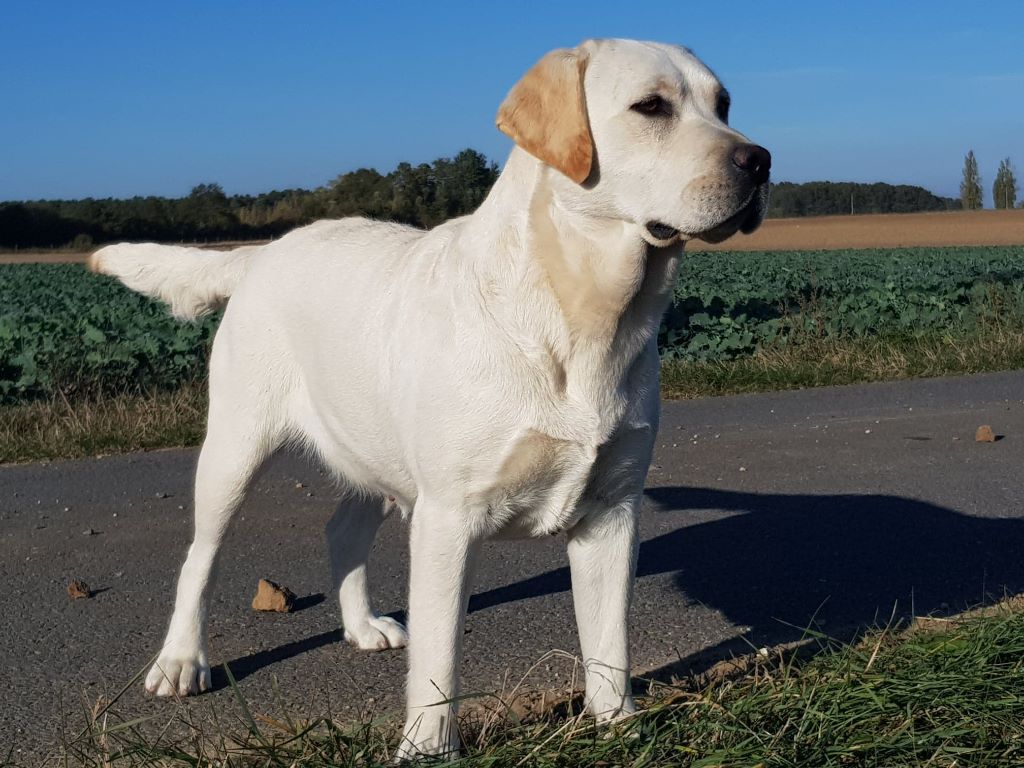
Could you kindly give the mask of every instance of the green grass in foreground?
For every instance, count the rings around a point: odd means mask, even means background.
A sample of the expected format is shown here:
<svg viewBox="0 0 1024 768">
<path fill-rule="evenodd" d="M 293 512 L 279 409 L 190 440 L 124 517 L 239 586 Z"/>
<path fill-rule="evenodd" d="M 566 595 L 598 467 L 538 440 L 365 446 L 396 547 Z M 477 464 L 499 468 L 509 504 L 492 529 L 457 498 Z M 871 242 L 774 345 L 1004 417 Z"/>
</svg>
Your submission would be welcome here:
<svg viewBox="0 0 1024 768">
<path fill-rule="evenodd" d="M 768 347 L 742 359 L 717 362 L 690 362 L 666 361 L 662 368 L 662 393 L 667 398 L 688 398 L 934 376 L 966 374 L 1024 368 L 1024 327 L 1019 323 L 1001 322 L 982 325 L 970 334 L 920 337 L 805 338 L 798 344 Z M 174 392 L 69 401 L 61 398 L 0 407 L 0 463 L 79 457 L 160 448 L 198 445 L 205 427 L 206 399 L 205 384 L 197 381 Z"/>
<path fill-rule="evenodd" d="M 610 729 L 595 727 L 590 719 L 552 711 L 520 722 L 506 710 L 462 718 L 464 766 L 695 766 L 791 766 L 823 768 L 858 766 L 1000 766 L 1024 765 L 1024 603 L 1017 597 L 1000 606 L 955 620 L 930 620 L 906 630 L 872 632 L 855 645 L 842 646 L 819 639 L 824 649 L 815 655 L 756 654 L 741 673 L 711 676 L 711 683 L 654 686 L 635 717 Z M 387 764 L 397 736 L 396 723 L 344 726 L 325 718 L 298 721 L 286 715 L 264 716 L 250 710 L 238 695 L 239 710 L 233 717 L 224 712 L 217 727 L 190 724 L 188 741 L 177 745 L 140 733 L 138 724 L 122 723 L 109 711 L 66 750 L 70 762 L 99 766 L 371 766 Z"/>
</svg>

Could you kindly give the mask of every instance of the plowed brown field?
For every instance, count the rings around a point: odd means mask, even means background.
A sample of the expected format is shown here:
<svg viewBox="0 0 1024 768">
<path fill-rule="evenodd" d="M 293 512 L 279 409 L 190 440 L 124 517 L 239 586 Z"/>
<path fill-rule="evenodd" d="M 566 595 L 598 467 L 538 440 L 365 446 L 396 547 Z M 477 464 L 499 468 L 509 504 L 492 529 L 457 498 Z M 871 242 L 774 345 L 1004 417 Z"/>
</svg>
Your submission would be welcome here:
<svg viewBox="0 0 1024 768">
<path fill-rule="evenodd" d="M 998 211 L 958 211 L 952 212 L 814 217 L 766 220 L 758 231 L 749 236 L 738 235 L 719 245 L 696 243 L 689 247 L 701 250 L 797 250 L 932 246 L 983 245 L 1024 245 L 1024 209 Z"/>
<path fill-rule="evenodd" d="M 1024 208 L 1004 211 L 947 212 L 907 214 L 879 214 L 778 219 L 766 220 L 760 229 L 751 236 L 738 235 L 721 244 L 712 245 L 696 241 L 687 246 L 692 250 L 722 250 L 726 251 L 843 249 L 889 247 L 981 245 L 1024 245 Z M 65 251 L 0 252 L 0 263 L 39 263 L 84 262 L 89 253 Z M 231 247 L 241 243 L 232 243 L 209 247 Z"/>
<path fill-rule="evenodd" d="M 58 249 L 52 250 L 29 250 L 0 251 L 0 264 L 45 263 L 84 263 L 92 251 L 75 251 Z M 225 242 L 186 244 L 201 248 L 230 250 L 238 246 L 263 243 L 268 241 L 223 241 Z"/>
</svg>

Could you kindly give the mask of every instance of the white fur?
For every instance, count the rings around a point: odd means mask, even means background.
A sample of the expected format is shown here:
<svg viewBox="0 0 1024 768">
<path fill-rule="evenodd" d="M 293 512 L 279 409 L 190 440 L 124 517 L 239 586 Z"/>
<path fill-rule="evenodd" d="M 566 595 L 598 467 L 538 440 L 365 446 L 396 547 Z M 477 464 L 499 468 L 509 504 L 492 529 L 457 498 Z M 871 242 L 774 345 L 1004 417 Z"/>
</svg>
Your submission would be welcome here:
<svg viewBox="0 0 1024 768">
<path fill-rule="evenodd" d="M 316 222 L 265 246 L 221 253 L 152 245 L 116 245 L 97 252 L 93 267 L 169 303 L 177 316 L 192 317 L 230 298 L 210 359 L 210 421 L 197 472 L 195 537 L 181 573 L 169 634 L 145 686 L 160 696 L 195 693 L 210 685 L 205 628 L 211 576 L 224 531 L 258 465 L 283 442 L 296 440 L 310 447 L 352 489 L 327 529 L 346 638 L 361 649 L 409 646 L 408 717 L 399 756 L 457 753 L 456 704 L 464 616 L 482 540 L 491 537 L 566 532 L 590 710 L 601 720 L 632 713 L 627 622 L 637 550 L 637 514 L 659 415 L 656 332 L 674 284 L 684 239 L 710 231 L 765 196 L 729 163 L 731 149 L 746 140 L 714 116 L 717 79 L 686 49 L 627 41 L 591 41 L 577 49 L 586 54 L 585 95 L 598 166 L 581 186 L 516 147 L 490 195 L 474 214 L 427 231 L 358 219 Z M 377 527 L 394 508 L 411 520 L 409 637 L 397 622 L 375 615 L 367 590 L 365 565 Z M 628 107 L 656 86 L 673 100 L 677 112 L 657 126 Z M 682 233 L 670 243 L 653 240 L 643 225 L 652 220 L 670 224 Z"/>
<path fill-rule="evenodd" d="M 178 246 L 122 243 L 104 248 L 96 252 L 90 260 L 90 268 L 94 271 L 117 276 L 124 284 L 136 291 L 161 300 L 168 304 L 174 317 L 181 320 L 192 320 L 222 306 L 243 277 L 254 247 L 246 246 L 228 252 Z"/>
</svg>

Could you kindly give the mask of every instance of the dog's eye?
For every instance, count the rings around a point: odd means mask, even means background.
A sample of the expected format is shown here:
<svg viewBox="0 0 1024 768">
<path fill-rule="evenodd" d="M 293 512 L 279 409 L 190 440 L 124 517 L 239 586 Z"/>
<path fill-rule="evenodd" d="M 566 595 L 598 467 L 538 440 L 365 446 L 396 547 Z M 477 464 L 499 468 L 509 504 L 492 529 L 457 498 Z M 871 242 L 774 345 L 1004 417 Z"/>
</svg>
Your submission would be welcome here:
<svg viewBox="0 0 1024 768">
<path fill-rule="evenodd" d="M 731 102 L 731 98 L 728 93 L 723 92 L 718 97 L 715 109 L 717 117 L 725 123 L 728 123 L 729 113 Z"/>
<path fill-rule="evenodd" d="M 640 114 L 653 117 L 668 116 L 672 115 L 672 108 L 669 102 L 657 94 L 652 94 L 631 105 L 630 109 Z"/>
</svg>

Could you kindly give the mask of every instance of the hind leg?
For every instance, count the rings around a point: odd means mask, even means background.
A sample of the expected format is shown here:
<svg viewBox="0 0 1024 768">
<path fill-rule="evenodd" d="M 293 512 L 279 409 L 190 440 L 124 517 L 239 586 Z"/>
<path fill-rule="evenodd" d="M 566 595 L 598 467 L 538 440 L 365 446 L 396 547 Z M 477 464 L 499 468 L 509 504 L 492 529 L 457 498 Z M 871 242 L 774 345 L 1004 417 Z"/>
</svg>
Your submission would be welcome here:
<svg viewBox="0 0 1024 768">
<path fill-rule="evenodd" d="M 366 568 L 370 550 L 380 526 L 394 508 L 394 503 L 378 498 L 369 499 L 351 498 L 340 503 L 326 529 L 334 588 L 337 592 L 341 608 L 345 639 L 356 648 L 363 650 L 381 650 L 404 647 L 409 640 L 404 626 L 390 617 L 378 615 L 373 609 L 368 589 Z"/>
<path fill-rule="evenodd" d="M 210 669 L 207 657 L 207 621 L 208 602 L 220 548 L 231 518 L 240 505 L 253 474 L 277 445 L 273 409 L 266 407 L 267 399 L 254 396 L 228 378 L 230 357 L 222 325 L 211 362 L 211 390 L 207 434 L 200 453 L 195 484 L 194 536 L 178 580 L 174 609 L 164 644 L 155 663 L 146 677 L 145 686 L 149 692 L 162 696 L 194 694 L 210 688 Z"/>
</svg>

